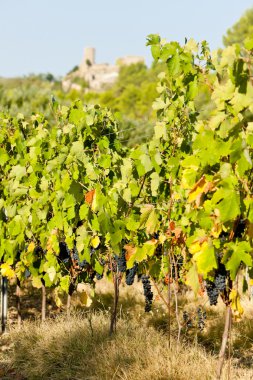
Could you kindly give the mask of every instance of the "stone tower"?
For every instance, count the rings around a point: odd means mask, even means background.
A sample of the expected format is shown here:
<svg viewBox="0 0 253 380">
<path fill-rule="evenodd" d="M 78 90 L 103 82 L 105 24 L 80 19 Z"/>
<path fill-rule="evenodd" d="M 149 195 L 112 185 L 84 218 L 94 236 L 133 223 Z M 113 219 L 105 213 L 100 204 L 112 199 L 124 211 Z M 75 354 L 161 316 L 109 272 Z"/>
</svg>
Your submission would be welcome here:
<svg viewBox="0 0 253 380">
<path fill-rule="evenodd" d="M 84 57 L 82 62 L 80 66 L 80 71 L 82 75 L 88 70 L 86 69 L 88 69 L 95 64 L 95 48 L 91 47 L 88 47 L 84 49 Z"/>
<path fill-rule="evenodd" d="M 84 63 L 90 65 L 88 64 L 94 65 L 95 63 L 95 48 L 91 47 L 88 47 L 84 49 Z"/>
</svg>

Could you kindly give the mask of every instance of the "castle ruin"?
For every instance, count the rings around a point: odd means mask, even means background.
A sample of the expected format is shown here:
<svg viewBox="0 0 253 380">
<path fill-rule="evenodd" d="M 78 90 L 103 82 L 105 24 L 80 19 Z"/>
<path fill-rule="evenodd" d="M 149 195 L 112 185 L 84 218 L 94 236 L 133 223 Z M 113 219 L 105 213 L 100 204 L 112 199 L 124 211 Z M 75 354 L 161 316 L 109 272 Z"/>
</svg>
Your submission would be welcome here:
<svg viewBox="0 0 253 380">
<path fill-rule="evenodd" d="M 112 65 L 107 63 L 97 64 L 95 58 L 96 53 L 95 48 L 91 47 L 87 47 L 84 51 L 84 57 L 82 61 L 77 70 L 69 74 L 63 79 L 62 86 L 64 91 L 68 91 L 72 89 L 81 90 L 82 86 L 74 81 L 78 78 L 83 79 L 88 85 L 87 91 L 93 91 L 100 92 L 109 87 L 115 82 L 118 76 L 120 67 L 123 65 L 129 65 L 139 63 L 145 63 L 144 57 L 134 56 L 127 56 L 117 59 L 116 64 Z"/>
</svg>

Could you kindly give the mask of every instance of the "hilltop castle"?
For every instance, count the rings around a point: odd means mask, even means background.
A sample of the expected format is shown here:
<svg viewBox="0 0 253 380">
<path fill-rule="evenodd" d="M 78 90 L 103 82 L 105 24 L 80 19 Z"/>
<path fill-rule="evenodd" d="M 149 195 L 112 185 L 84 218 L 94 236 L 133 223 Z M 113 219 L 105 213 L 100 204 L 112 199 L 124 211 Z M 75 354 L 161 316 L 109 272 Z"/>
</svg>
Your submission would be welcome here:
<svg viewBox="0 0 253 380">
<path fill-rule="evenodd" d="M 143 57 L 135 56 L 127 56 L 117 59 L 116 64 L 112 65 L 106 63 L 98 64 L 95 61 L 95 48 L 91 47 L 87 47 L 84 51 L 84 57 L 81 63 L 78 68 L 74 71 L 70 73 L 63 79 L 62 85 L 64 91 L 68 91 L 72 89 L 81 90 L 82 86 L 76 82 L 75 84 L 77 78 L 82 79 L 88 84 L 88 91 L 94 91 L 98 92 L 112 85 L 116 81 L 119 72 L 120 66 L 125 65 L 129 65 L 141 62 L 144 63 L 145 61 Z"/>
</svg>

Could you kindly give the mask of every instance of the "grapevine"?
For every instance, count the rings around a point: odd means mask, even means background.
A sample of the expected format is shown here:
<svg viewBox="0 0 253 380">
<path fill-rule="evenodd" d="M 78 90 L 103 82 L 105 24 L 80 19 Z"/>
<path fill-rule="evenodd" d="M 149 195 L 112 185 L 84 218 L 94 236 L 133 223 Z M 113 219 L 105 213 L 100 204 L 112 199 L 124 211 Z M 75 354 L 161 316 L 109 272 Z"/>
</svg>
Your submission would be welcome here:
<svg viewBox="0 0 253 380">
<path fill-rule="evenodd" d="M 152 278 L 170 286 L 170 277 L 177 285 L 183 283 L 197 294 L 204 283 L 211 305 L 215 306 L 221 297 L 227 308 L 227 327 L 232 312 L 242 315 L 243 311 L 236 281 L 239 273 L 245 274 L 253 265 L 252 233 L 253 229 L 253 179 L 252 175 L 253 147 L 253 119 L 252 48 L 248 42 L 243 47 L 233 46 L 212 54 L 205 40 L 199 44 L 190 38 L 182 46 L 176 42 L 167 42 L 156 35 L 149 35 L 146 44 L 150 45 L 154 61 L 165 63 L 166 71 L 159 75 L 158 96 L 152 107 L 158 113 L 153 137 L 147 142 L 130 149 L 121 146 L 118 125 L 111 112 L 98 106 L 87 106 L 76 100 L 70 107 L 60 106 L 55 100 L 53 106 L 55 121 L 48 121 L 43 115 L 35 114 L 27 118 L 19 114 L 16 118 L 0 112 L 0 260 L 1 275 L 10 279 L 17 278 L 21 285 L 29 278 L 36 287 L 59 288 L 71 295 L 79 282 L 95 283 L 104 276 L 113 277 L 117 298 L 121 279 L 125 276 L 127 285 L 132 285 L 138 272 L 149 273 Z M 150 311 L 153 296 L 148 277 L 142 277 L 146 302 L 145 310 Z M 198 311 L 200 329 L 204 328 L 202 311 Z M 113 324 L 117 313 L 117 302 L 115 302 Z M 191 323 L 186 314 L 183 318 L 187 324 Z"/>
</svg>

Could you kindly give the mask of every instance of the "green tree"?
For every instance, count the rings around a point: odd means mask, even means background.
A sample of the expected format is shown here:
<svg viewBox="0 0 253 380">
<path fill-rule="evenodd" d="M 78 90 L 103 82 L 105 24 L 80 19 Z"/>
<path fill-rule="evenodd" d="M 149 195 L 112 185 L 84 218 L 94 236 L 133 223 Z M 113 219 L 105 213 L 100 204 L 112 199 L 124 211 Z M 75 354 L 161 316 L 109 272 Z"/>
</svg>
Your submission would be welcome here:
<svg viewBox="0 0 253 380">
<path fill-rule="evenodd" d="M 223 42 L 226 47 L 236 43 L 242 44 L 244 40 L 248 37 L 252 37 L 253 35 L 253 8 L 247 10 L 239 20 L 232 27 L 228 29 L 226 34 L 223 38 Z"/>
</svg>

